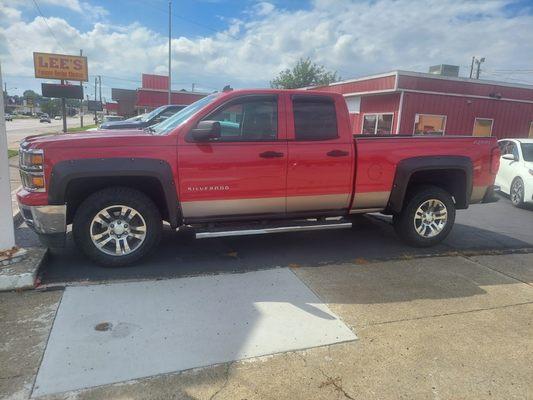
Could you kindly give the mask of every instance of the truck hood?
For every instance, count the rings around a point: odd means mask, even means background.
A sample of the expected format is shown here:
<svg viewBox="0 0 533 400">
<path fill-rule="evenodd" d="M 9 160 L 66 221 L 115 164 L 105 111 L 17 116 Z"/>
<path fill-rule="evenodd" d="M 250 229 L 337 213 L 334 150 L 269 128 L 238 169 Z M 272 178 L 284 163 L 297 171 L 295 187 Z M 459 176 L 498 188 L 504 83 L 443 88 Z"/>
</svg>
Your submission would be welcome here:
<svg viewBox="0 0 533 400">
<path fill-rule="evenodd" d="M 122 146 L 126 143 L 129 145 L 146 145 L 155 136 L 140 130 L 135 129 L 133 130 L 101 130 L 68 134 L 39 135 L 26 137 L 21 145 L 24 148 L 32 148 L 36 149 L 56 147 L 93 147 L 100 146 L 104 147 L 111 146 Z"/>
</svg>

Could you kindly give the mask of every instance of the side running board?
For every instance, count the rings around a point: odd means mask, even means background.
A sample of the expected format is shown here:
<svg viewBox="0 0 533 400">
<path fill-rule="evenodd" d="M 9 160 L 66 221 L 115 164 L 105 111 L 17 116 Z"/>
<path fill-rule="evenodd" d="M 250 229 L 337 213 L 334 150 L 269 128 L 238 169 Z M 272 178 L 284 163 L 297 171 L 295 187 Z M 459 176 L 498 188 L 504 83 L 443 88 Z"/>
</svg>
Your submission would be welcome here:
<svg viewBox="0 0 533 400">
<path fill-rule="evenodd" d="M 352 228 L 352 222 L 340 222 L 338 223 L 311 224 L 309 225 L 305 224 L 293 226 L 270 227 L 250 229 L 234 230 L 226 230 L 200 231 L 195 233 L 197 239 L 207 238 L 226 237 L 235 236 L 254 235 L 278 233 L 289 232 L 307 231 L 324 230 L 335 229 Z"/>
</svg>

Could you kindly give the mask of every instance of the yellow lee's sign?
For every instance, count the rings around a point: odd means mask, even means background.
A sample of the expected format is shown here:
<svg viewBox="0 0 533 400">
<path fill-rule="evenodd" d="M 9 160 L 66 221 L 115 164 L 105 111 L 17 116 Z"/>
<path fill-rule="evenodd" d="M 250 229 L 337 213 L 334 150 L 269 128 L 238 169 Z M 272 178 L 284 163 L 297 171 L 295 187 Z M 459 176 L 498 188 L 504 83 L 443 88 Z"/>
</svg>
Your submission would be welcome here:
<svg viewBox="0 0 533 400">
<path fill-rule="evenodd" d="M 34 61 L 35 77 L 37 78 L 54 79 L 65 80 L 88 81 L 88 75 L 87 58 L 82 56 L 75 56 L 58 54 L 44 53 L 33 52 Z"/>
</svg>

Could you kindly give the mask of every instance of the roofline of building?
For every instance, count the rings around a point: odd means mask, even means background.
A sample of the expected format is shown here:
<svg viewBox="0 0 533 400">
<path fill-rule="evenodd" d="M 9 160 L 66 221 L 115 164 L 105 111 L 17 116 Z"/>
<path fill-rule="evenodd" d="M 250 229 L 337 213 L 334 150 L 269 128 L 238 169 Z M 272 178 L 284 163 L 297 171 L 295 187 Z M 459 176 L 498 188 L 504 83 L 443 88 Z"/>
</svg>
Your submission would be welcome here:
<svg viewBox="0 0 533 400">
<path fill-rule="evenodd" d="M 330 86 L 335 86 L 350 83 L 375 79 L 392 76 L 401 76 L 399 75 L 424 78 L 443 80 L 463 82 L 474 84 L 478 84 L 496 86 L 500 86 L 533 90 L 533 85 L 512 83 L 500 81 L 496 81 L 481 79 L 476 79 L 461 77 L 453 77 L 441 75 L 420 72 L 401 70 L 395 70 L 387 72 L 371 75 L 332 83 L 328 85 L 315 86 L 304 88 L 307 89 L 318 88 Z"/>
<path fill-rule="evenodd" d="M 180 91 L 176 91 L 174 90 L 170 93 L 174 94 L 178 94 L 197 95 L 208 95 L 212 93 L 210 92 L 200 92 Z M 161 92 L 168 93 L 168 89 L 162 89 L 142 88 L 143 87 L 135 89 L 135 91 L 142 91 Z"/>
</svg>

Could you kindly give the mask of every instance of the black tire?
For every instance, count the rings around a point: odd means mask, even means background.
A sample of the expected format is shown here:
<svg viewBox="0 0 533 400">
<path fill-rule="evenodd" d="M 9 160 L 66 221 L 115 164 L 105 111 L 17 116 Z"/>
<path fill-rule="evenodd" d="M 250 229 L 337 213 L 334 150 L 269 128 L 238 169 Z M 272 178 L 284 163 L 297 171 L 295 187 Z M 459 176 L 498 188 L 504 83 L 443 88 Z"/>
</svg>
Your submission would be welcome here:
<svg viewBox="0 0 533 400">
<path fill-rule="evenodd" d="M 393 224 L 396 232 L 402 240 L 411 245 L 417 247 L 427 247 L 435 245 L 444 240 L 451 230 L 455 220 L 455 205 L 451 196 L 447 191 L 435 186 L 420 186 L 411 191 L 406 198 L 401 213 L 393 217 Z M 429 207 L 429 217 L 417 217 L 415 222 L 415 215 L 420 207 L 427 204 L 432 200 L 436 200 L 434 208 Z M 443 211 L 444 207 L 446 212 L 446 220 L 442 219 Z M 417 226 L 422 232 L 421 234 L 417 230 Z M 431 224 L 426 223 L 431 218 Z M 423 236 L 426 234 L 434 236 Z"/>
<path fill-rule="evenodd" d="M 145 256 L 156 247 L 162 236 L 162 219 L 158 209 L 152 200 L 140 191 L 124 187 L 112 187 L 95 192 L 84 200 L 78 208 L 74 217 L 72 231 L 74 240 L 77 245 L 88 258 L 105 267 L 119 267 L 131 264 Z M 123 226 L 128 227 L 125 223 L 129 222 L 132 227 L 134 218 L 144 224 L 144 240 L 135 239 L 134 234 L 143 235 L 141 231 L 134 233 L 132 228 L 133 237 L 120 231 L 118 242 L 131 244 L 130 253 L 113 255 L 105 252 L 108 247 L 114 243 L 123 252 L 127 251 L 124 244 L 117 244 L 116 232 L 108 234 L 104 238 L 114 235 L 109 244 L 99 248 L 93 241 L 93 231 L 98 225 L 93 225 L 93 220 L 101 211 L 110 207 L 117 207 L 125 206 L 134 210 L 138 214 L 128 221 L 126 216 L 122 217 L 111 208 L 108 214 L 117 220 L 122 219 Z M 102 229 L 111 231 L 110 227 L 113 226 L 110 222 L 106 229 L 102 225 Z M 127 211 L 129 216 L 137 214 Z"/>
<path fill-rule="evenodd" d="M 519 207 L 519 208 L 524 206 L 524 184 L 523 180 L 519 177 L 516 177 L 513 181 L 510 188 L 510 199 L 512 203 L 515 207 Z"/>
</svg>

